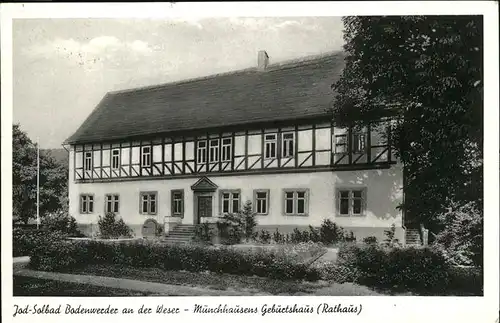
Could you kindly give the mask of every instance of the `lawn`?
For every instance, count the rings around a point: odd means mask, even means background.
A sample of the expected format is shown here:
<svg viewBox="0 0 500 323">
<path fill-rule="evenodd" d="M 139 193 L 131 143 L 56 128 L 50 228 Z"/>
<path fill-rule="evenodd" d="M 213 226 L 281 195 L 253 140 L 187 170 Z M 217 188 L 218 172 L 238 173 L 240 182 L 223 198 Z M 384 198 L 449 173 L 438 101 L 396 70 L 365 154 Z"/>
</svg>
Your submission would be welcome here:
<svg viewBox="0 0 500 323">
<path fill-rule="evenodd" d="M 131 279 L 145 281 L 167 284 L 206 288 L 214 290 L 230 290 L 245 293 L 250 293 L 254 295 L 321 295 L 344 296 L 370 296 L 383 295 L 365 287 L 350 283 L 340 284 L 321 281 L 314 282 L 300 281 L 285 281 L 263 277 L 251 276 L 243 276 L 220 273 L 206 272 L 195 273 L 184 271 L 169 271 L 153 268 L 143 268 L 139 269 L 130 267 L 112 265 L 90 265 L 83 268 L 73 269 L 67 273 L 76 274 L 102 276 Z"/>
<path fill-rule="evenodd" d="M 148 293 L 131 291 L 84 284 L 72 283 L 50 280 L 19 276 L 13 276 L 13 296 L 71 296 L 80 297 L 89 296 L 93 297 L 98 296 L 104 296 L 108 297 L 113 296 L 144 296 L 151 295 Z"/>
</svg>

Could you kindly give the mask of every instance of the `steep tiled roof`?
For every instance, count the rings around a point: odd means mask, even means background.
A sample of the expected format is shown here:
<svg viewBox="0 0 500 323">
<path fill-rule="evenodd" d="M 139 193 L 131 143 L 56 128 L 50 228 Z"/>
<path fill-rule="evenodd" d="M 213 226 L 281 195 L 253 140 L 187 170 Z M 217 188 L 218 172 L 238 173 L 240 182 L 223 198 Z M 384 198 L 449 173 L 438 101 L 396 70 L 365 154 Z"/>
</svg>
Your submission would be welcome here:
<svg viewBox="0 0 500 323">
<path fill-rule="evenodd" d="M 280 64 L 269 65 L 265 71 L 259 71 L 254 68 L 161 85 L 108 93 L 79 128 L 66 142 L 70 144 L 97 141 L 103 141 L 143 135 L 234 125 L 242 125 L 254 122 L 275 121 L 325 115 L 332 102 L 333 96 L 331 86 L 340 76 L 344 63 L 344 53 L 338 52 L 313 58 Z"/>
</svg>

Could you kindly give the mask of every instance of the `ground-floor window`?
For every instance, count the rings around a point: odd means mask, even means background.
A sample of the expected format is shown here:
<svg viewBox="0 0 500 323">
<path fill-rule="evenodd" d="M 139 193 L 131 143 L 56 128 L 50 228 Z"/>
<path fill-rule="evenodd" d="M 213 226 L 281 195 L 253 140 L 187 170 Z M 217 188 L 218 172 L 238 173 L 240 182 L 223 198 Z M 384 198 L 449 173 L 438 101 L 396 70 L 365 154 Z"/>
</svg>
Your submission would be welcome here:
<svg viewBox="0 0 500 323">
<path fill-rule="evenodd" d="M 94 209 L 94 196 L 90 194 L 81 194 L 80 197 L 80 213 L 82 214 L 86 214 L 93 213 Z"/>
<path fill-rule="evenodd" d="M 336 198 L 338 214 L 342 216 L 359 216 L 365 214 L 366 202 L 366 188 L 355 189 L 349 188 L 344 189 L 342 188 L 337 190 L 337 196 Z"/>
<path fill-rule="evenodd" d="M 140 195 L 140 212 L 143 214 L 156 214 L 157 212 L 157 193 L 155 192 L 141 192 Z"/>
<path fill-rule="evenodd" d="M 309 197 L 309 189 L 284 189 L 284 215 L 299 215 L 303 216 L 307 215 L 308 211 Z"/>
<path fill-rule="evenodd" d="M 109 212 L 115 213 L 119 213 L 119 195 L 115 194 L 107 194 L 105 197 L 105 213 L 111 213 Z"/>
<path fill-rule="evenodd" d="M 220 193 L 220 197 L 221 213 L 223 214 L 232 213 L 236 213 L 240 211 L 240 197 L 241 195 L 239 190 L 221 190 Z"/>
<path fill-rule="evenodd" d="M 269 199 L 270 195 L 268 190 L 258 189 L 260 190 L 254 190 L 254 206 L 255 212 L 259 215 L 267 215 L 269 212 Z"/>
<path fill-rule="evenodd" d="M 172 216 L 175 216 L 182 217 L 184 212 L 184 190 L 172 190 L 171 193 L 171 200 Z"/>
</svg>

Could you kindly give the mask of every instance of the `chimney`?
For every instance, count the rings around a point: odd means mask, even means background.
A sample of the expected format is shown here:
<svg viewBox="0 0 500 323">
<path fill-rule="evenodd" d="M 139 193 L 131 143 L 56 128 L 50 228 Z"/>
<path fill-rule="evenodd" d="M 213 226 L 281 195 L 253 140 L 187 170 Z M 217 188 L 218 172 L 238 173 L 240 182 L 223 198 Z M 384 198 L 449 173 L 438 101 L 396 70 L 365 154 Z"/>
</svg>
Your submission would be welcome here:
<svg viewBox="0 0 500 323">
<path fill-rule="evenodd" d="M 259 71 L 263 71 L 266 70 L 267 67 L 269 62 L 269 57 L 266 51 L 262 50 L 258 52 L 258 64 L 257 68 Z"/>
</svg>

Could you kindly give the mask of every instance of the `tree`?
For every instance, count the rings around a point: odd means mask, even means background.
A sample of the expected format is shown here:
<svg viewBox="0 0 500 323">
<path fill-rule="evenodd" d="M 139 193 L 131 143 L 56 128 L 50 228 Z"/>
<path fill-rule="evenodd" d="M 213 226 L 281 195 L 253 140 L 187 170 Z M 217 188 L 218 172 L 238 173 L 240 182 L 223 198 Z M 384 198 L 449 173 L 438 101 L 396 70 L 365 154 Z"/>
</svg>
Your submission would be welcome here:
<svg viewBox="0 0 500 323">
<path fill-rule="evenodd" d="M 36 180 L 37 172 L 36 147 L 26 133 L 22 131 L 19 124 L 13 125 L 13 152 L 12 150 L 13 167 L 12 171 L 13 175 L 13 218 L 26 223 L 31 219 L 36 218 Z M 67 165 L 58 164 L 50 154 L 40 151 L 40 197 L 40 216 L 59 211 L 67 211 L 67 192 L 68 170 Z"/>
<path fill-rule="evenodd" d="M 372 17 L 343 17 L 346 59 L 346 65 L 340 79 L 332 87 L 336 94 L 332 110 L 335 122 L 343 126 L 360 126 L 385 117 L 391 117 L 391 146 L 396 155 L 403 162 L 405 174 L 405 200 L 401 206 L 407 214 L 419 222 L 432 226 L 438 224 L 437 216 L 453 201 L 473 202 L 482 207 L 482 149 L 483 145 L 482 118 L 483 101 L 482 62 L 482 16 L 452 17 L 434 16 Z"/>
</svg>

